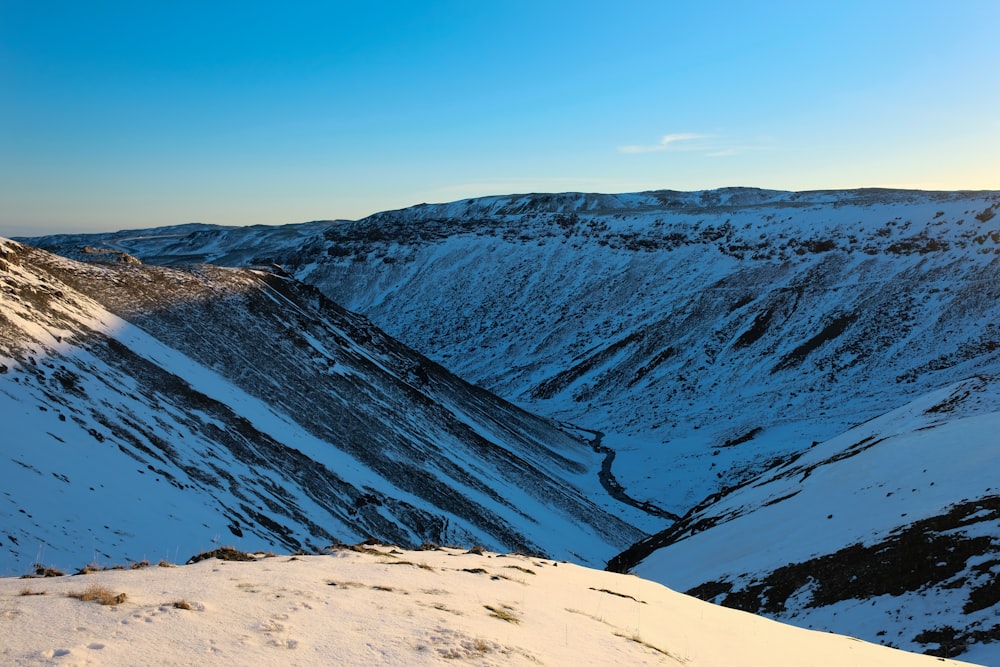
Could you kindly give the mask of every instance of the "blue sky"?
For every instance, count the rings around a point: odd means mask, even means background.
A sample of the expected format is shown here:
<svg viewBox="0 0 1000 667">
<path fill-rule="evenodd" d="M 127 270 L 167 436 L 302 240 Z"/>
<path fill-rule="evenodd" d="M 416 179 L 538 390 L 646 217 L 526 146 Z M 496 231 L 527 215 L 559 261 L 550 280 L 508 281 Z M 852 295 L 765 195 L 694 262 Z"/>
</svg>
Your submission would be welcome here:
<svg viewBox="0 0 1000 667">
<path fill-rule="evenodd" d="M 0 236 L 121 229 L 196 221 L 223 224 L 277 224 L 317 219 L 352 218 L 414 204 L 512 192 L 686 190 L 742 185 L 794 190 L 872 186 L 942 189 L 1000 189 L 1000 2 L 987 0 L 684 2 L 486 1 L 422 2 L 155 2 L 0 0 Z"/>
</svg>

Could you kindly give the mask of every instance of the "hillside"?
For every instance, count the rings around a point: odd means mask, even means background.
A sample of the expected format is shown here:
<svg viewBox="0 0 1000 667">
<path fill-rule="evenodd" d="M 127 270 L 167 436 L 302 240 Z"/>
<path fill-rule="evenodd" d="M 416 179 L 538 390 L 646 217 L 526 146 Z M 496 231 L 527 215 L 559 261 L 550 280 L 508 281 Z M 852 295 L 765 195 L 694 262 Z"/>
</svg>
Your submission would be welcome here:
<svg viewBox="0 0 1000 667">
<path fill-rule="evenodd" d="M 668 529 L 636 545 L 611 561 L 610 569 L 633 572 L 701 598 L 809 628 L 835 628 L 839 632 L 914 651 L 954 657 L 970 651 L 986 664 L 997 664 L 1000 602 L 997 573 L 1000 566 L 1000 452 L 996 437 L 1000 424 L 998 379 L 977 377 L 926 395 L 815 446 L 789 462 L 769 470 L 744 485 L 704 501 Z"/>
<path fill-rule="evenodd" d="M 665 191 L 627 195 L 564 194 L 494 197 L 385 212 L 357 222 L 315 223 L 275 228 L 215 228 L 178 235 L 176 229 L 37 240 L 42 245 L 68 254 L 85 243 L 102 243 L 160 262 L 210 261 L 245 265 L 275 263 L 460 376 L 533 411 L 607 433 L 604 443 L 616 450 L 615 475 L 633 495 L 679 515 L 709 495 L 747 479 L 781 459 L 928 392 L 970 376 L 1000 370 L 1000 217 L 1000 193 L 865 190 L 794 193 L 735 188 L 691 193 Z"/>
<path fill-rule="evenodd" d="M 802 630 L 696 600 L 641 579 L 538 558 L 448 549 L 413 552 L 385 546 L 361 546 L 324 555 L 260 557 L 240 562 L 211 558 L 183 566 L 148 566 L 122 571 L 101 571 L 84 576 L 37 579 L 0 579 L 0 604 L 4 611 L 5 636 L 0 662 L 23 665 L 99 662 L 104 665 L 169 664 L 344 665 L 456 665 L 649 665 L 807 667 L 862 665 L 869 667 L 947 666 L 961 663 L 905 653 L 827 633 Z"/>
<path fill-rule="evenodd" d="M 424 542 L 475 544 L 600 564 L 643 534 L 619 518 L 618 503 L 602 491 L 597 475 L 602 458 L 588 442 L 464 382 L 390 338 L 362 317 L 346 312 L 309 287 L 272 272 L 204 266 L 190 271 L 128 263 L 81 264 L 3 239 L 0 245 L 0 423 L 4 428 L 1 572 L 20 575 L 37 563 L 75 569 L 87 563 L 167 558 L 224 543 L 251 549 L 317 550 L 337 541 L 376 537 L 415 547 Z"/>
<path fill-rule="evenodd" d="M 994 618 L 999 600 L 993 585 L 1000 534 L 992 508 L 1000 483 L 995 460 L 1000 364 L 1000 192 L 830 191 L 797 193 L 733 188 L 691 193 L 664 191 L 625 195 L 567 194 L 494 197 L 390 211 L 355 222 L 316 222 L 275 229 L 243 228 L 129 232 L 94 237 L 41 240 L 68 255 L 91 242 L 175 264 L 204 260 L 263 266 L 276 264 L 461 376 L 533 412 L 587 429 L 605 456 L 601 472 L 605 488 L 643 515 L 629 521 L 656 535 L 635 545 L 612 563 L 719 602 L 880 642 L 952 655 L 968 651 L 999 663 Z M 835 576 L 825 587 L 840 586 L 847 597 L 815 595 L 805 580 L 823 580 L 823 567 L 847 572 L 864 586 L 845 587 Z M 766 524 L 775 545 L 755 537 Z M 779 578 L 794 589 L 771 592 Z"/>
</svg>

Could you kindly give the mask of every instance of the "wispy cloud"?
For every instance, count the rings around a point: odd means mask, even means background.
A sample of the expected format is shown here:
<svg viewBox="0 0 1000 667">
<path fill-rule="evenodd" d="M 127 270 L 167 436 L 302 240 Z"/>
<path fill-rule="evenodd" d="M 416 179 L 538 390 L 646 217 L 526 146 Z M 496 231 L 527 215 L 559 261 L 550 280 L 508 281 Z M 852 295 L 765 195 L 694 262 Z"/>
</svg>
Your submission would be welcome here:
<svg viewBox="0 0 1000 667">
<path fill-rule="evenodd" d="M 695 133 L 672 133 L 663 136 L 658 143 L 646 145 L 627 145 L 618 147 L 618 153 L 631 154 L 672 151 L 699 152 L 705 157 L 713 158 L 733 156 L 752 151 L 767 150 L 771 148 L 770 141 L 762 140 L 754 142 L 740 141 L 730 137 L 719 135 Z"/>
<path fill-rule="evenodd" d="M 690 142 L 696 140 L 703 140 L 711 138 L 711 135 L 707 135 L 694 133 L 671 133 L 663 136 L 659 143 L 650 145 L 631 145 L 621 146 L 617 149 L 622 153 L 643 153 L 682 149 L 685 142 Z M 674 145 L 679 143 L 683 145 L 680 147 Z"/>
<path fill-rule="evenodd" d="M 736 155 L 746 150 L 745 148 L 739 147 L 731 147 L 705 152 L 705 157 L 724 157 Z"/>
</svg>

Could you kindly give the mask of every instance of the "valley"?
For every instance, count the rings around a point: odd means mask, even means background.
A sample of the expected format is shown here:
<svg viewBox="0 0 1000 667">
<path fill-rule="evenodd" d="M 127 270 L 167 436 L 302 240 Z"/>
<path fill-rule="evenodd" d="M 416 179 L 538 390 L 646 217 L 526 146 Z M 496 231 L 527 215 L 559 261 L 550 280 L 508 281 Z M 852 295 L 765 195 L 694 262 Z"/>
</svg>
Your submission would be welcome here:
<svg viewBox="0 0 1000 667">
<path fill-rule="evenodd" d="M 1000 274 L 999 193 L 880 190 L 793 192 L 731 188 L 700 192 L 659 191 L 624 195 L 567 194 L 490 197 L 389 211 L 356 221 L 322 221 L 279 227 L 193 226 L 28 240 L 33 245 L 83 260 L 85 246 L 108 248 L 163 267 L 231 266 L 266 273 L 271 284 L 294 278 L 312 303 L 325 299 L 355 313 L 426 359 L 391 371 L 413 388 L 446 369 L 471 384 L 463 392 L 479 401 L 492 393 L 543 420 L 573 442 L 572 506 L 589 499 L 604 512 L 605 546 L 640 532 L 619 554 L 567 542 L 561 548 L 586 562 L 610 558 L 613 566 L 710 599 L 793 622 L 938 655 L 993 655 L 997 598 L 989 581 L 997 572 L 1000 527 L 991 509 L 999 483 L 993 422 L 1000 411 Z M 102 297 L 120 316 L 179 344 L 199 361 L 239 378 L 267 405 L 287 403 L 283 390 L 233 361 L 212 360 L 221 338 L 185 332 L 186 308 L 168 322 L 121 303 L 108 291 Z M 845 597 L 829 597 L 822 568 L 849 572 L 921 534 L 935 547 L 918 558 L 948 564 L 927 570 L 909 562 L 908 548 L 887 559 L 879 577 L 912 566 L 897 588 L 862 587 Z M 549 526 L 534 510 L 508 516 L 510 531 L 519 531 L 526 514 Z M 436 392 L 453 416 L 468 412 Z M 386 420 L 409 424 L 408 408 Z M 290 333 L 268 333 L 274 345 Z M 349 449 L 366 466 L 376 463 Z"/>
</svg>

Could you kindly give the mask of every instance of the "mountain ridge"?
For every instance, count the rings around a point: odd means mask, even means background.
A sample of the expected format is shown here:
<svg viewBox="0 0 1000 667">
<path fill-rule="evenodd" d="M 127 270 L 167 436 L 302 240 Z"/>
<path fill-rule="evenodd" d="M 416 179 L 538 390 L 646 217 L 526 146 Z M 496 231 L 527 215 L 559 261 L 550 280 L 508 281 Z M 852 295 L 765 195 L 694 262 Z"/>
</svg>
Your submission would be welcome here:
<svg viewBox="0 0 1000 667">
<path fill-rule="evenodd" d="M 698 466 L 757 472 L 767 463 L 899 405 L 886 399 L 894 394 L 917 395 L 984 368 L 998 370 L 996 319 L 977 310 L 995 296 L 1000 235 L 990 215 L 996 211 L 1000 194 L 872 190 L 795 193 L 734 188 L 709 192 L 491 197 L 382 213 L 361 221 L 275 231 L 233 230 L 200 234 L 145 250 L 158 261 L 225 260 L 241 265 L 279 265 L 351 310 L 364 313 L 396 337 L 473 382 L 537 412 L 608 433 L 608 445 L 619 451 L 618 468 L 630 459 L 627 442 L 615 441 L 617 434 L 679 449 Z M 711 407 L 732 401 L 731 388 L 743 384 L 737 400 L 757 406 L 752 414 L 788 413 L 774 424 L 716 418 Z M 731 481 L 682 491 L 666 508 L 678 514 Z M 740 447 L 724 446 L 753 432 L 757 450 L 772 448 L 770 456 L 740 460 Z M 838 387 L 867 395 L 836 417 Z M 596 202 L 614 209 L 612 214 L 589 212 Z M 626 216 L 630 207 L 660 206 Z M 797 438 L 793 447 L 767 442 Z M 625 486 L 641 489 L 642 479 L 631 479 Z M 873 374 L 874 363 L 894 371 Z M 139 247 L 115 241 L 125 252 Z M 642 471 L 649 461 L 628 464 Z"/>
<path fill-rule="evenodd" d="M 970 418 L 989 421 L 998 410 L 994 380 L 1000 376 L 1000 193 L 879 190 L 792 192 L 731 188 L 691 193 L 664 191 L 620 195 L 554 194 L 491 197 L 384 212 L 362 220 L 273 230 L 207 230 L 178 239 L 146 240 L 141 246 L 116 236 L 107 245 L 158 262 L 216 261 L 259 266 L 277 265 L 469 381 L 551 419 L 604 435 L 600 445 L 615 453 L 610 470 L 625 496 L 662 515 L 630 515 L 629 520 L 653 535 L 646 560 L 629 562 L 663 583 L 772 613 L 760 591 L 799 567 L 859 566 L 845 550 L 872 530 L 886 550 L 899 535 L 926 534 L 920 522 L 940 516 L 945 532 L 931 536 L 936 549 L 962 548 L 968 558 L 946 576 L 916 576 L 898 602 L 890 595 L 811 606 L 810 589 L 788 591 L 786 619 L 946 655 L 996 645 L 990 625 L 982 620 L 993 608 L 982 577 L 988 577 L 1000 532 L 989 513 L 990 491 L 973 498 L 962 495 L 961 475 L 942 473 L 933 487 L 892 488 L 888 501 L 857 485 L 857 462 L 877 460 L 875 489 L 912 462 L 892 454 L 953 433 Z M 699 560 L 690 546 L 729 535 L 728 546 L 756 543 L 744 527 L 773 511 L 787 512 L 788 530 L 815 536 L 839 515 L 813 499 L 815 478 L 844 475 L 844 502 L 866 498 L 880 508 L 893 508 L 907 498 L 925 508 L 912 514 L 904 509 L 880 528 L 861 512 L 854 530 L 836 533 L 842 541 L 796 560 L 779 552 L 768 562 L 752 566 L 744 549 L 733 549 L 730 563 L 699 580 L 674 578 L 671 567 L 650 564 Z M 902 433 L 872 433 L 871 447 L 857 431 L 901 410 L 912 418 Z M 822 451 L 833 453 L 801 483 L 767 481 Z M 870 606 L 886 618 L 875 623 L 872 611 L 860 627 L 844 619 L 850 604 Z M 1000 488 L 986 465 L 961 472 L 983 489 Z M 978 457 L 992 451 L 990 429 L 968 430 Z M 937 604 L 939 613 L 906 619 L 899 604 Z M 966 524 L 964 506 L 983 502 L 982 519 Z M 907 405 L 934 408 L 928 423 Z M 977 546 L 975 554 L 965 551 L 963 530 Z M 674 539 L 700 522 L 695 538 Z M 783 492 L 760 497 L 758 489 L 780 488 Z M 945 458 L 940 470 L 959 470 Z M 944 391 L 947 401 L 926 403 Z"/>
<path fill-rule="evenodd" d="M 66 547 L 79 558 L 92 551 L 106 558 L 138 559 L 157 542 L 136 514 L 164 491 L 177 511 L 150 510 L 175 527 L 167 532 L 179 547 L 199 547 L 223 534 L 261 546 L 315 550 L 332 541 L 378 536 L 414 546 L 424 541 L 493 543 L 530 552 L 553 551 L 598 563 L 641 533 L 596 505 L 589 497 L 602 497 L 595 470 L 600 462 L 589 443 L 451 376 L 442 368 L 388 338 L 367 321 L 337 307 L 312 288 L 271 273 L 205 266 L 192 271 L 166 267 L 76 263 L 6 241 L 2 243 L 3 304 L 0 313 L 3 415 L 10 428 L 8 486 L 2 510 L 6 527 L 5 567 L 26 569 L 38 551 L 66 567 Z M 76 506 L 72 518 L 58 514 L 68 497 Z M 122 506 L 114 508 L 114 493 L 99 489 L 117 484 Z M 107 516 L 86 518 L 87 508 L 100 506 Z M 182 524 L 202 522 L 187 535 Z M 85 486 L 69 479 L 81 476 L 92 481 Z M 102 465 L 117 472 L 103 480 Z M 578 536 L 561 540 L 562 530 Z"/>
</svg>

